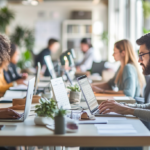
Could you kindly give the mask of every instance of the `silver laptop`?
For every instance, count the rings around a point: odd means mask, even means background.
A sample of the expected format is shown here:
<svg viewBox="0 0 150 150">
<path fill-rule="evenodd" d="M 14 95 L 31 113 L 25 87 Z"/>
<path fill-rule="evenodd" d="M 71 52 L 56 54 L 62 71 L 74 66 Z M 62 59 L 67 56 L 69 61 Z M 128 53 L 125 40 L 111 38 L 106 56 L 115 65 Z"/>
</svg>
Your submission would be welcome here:
<svg viewBox="0 0 150 150">
<path fill-rule="evenodd" d="M 56 74 L 54 68 L 51 57 L 52 56 L 48 55 L 44 57 L 44 59 L 46 63 L 46 65 L 49 71 L 50 75 L 52 79 L 56 78 Z"/>
<path fill-rule="evenodd" d="M 34 95 L 36 95 L 38 87 L 38 84 L 40 79 L 41 65 L 39 61 L 38 63 L 38 67 L 37 71 L 36 78 L 35 86 Z"/>
<path fill-rule="evenodd" d="M 26 101 L 24 113 L 20 114 L 22 116 L 20 118 L 16 119 L 0 119 L 0 122 L 24 122 L 27 117 L 28 117 L 30 110 L 32 101 L 33 93 L 34 88 L 35 78 L 31 78 L 33 79 L 30 79 L 28 83 L 28 87 L 26 97 Z"/>
<path fill-rule="evenodd" d="M 87 104 L 90 111 L 92 115 L 99 116 L 116 116 L 114 117 L 121 116 L 121 117 L 124 116 L 116 113 L 100 114 L 99 112 L 100 110 L 98 108 L 99 106 L 95 96 L 92 89 L 87 77 L 86 76 L 82 76 L 78 78 L 77 79 L 77 80 L 80 86 L 82 92 Z"/>
</svg>

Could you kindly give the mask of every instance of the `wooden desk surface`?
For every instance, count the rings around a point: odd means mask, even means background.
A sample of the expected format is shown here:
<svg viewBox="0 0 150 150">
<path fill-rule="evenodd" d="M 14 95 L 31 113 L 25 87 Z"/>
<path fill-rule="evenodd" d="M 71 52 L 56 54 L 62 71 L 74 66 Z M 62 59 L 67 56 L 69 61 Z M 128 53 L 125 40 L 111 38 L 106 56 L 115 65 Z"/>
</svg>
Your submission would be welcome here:
<svg viewBox="0 0 150 150">
<path fill-rule="evenodd" d="M 92 146 L 97 146 L 101 147 L 108 146 L 146 146 L 150 145 L 150 133 L 140 120 L 134 117 L 128 117 L 127 119 L 123 120 L 109 120 L 108 118 L 108 124 L 132 124 L 135 129 L 136 129 L 137 133 L 137 134 L 114 135 L 112 134 L 107 135 L 103 134 L 99 134 L 96 127 L 93 125 L 79 125 L 79 129 L 78 133 L 67 133 L 64 135 L 56 135 L 49 129 L 48 129 L 44 126 L 36 126 L 34 123 L 34 116 L 29 116 L 25 121 L 25 122 L 18 123 L 12 122 L 0 122 L 0 125 L 16 125 L 16 129 L 14 130 L 4 130 L 0 131 L 0 146 L 6 145 L 9 146 L 16 146 L 20 145 L 29 146 L 35 146 L 33 145 L 40 146 Z M 7 107 L 11 105 L 12 104 L 0 104 L 0 107 Z M 33 111 L 30 112 L 33 113 Z"/>
<path fill-rule="evenodd" d="M 123 94 L 108 94 L 98 93 L 94 93 L 96 97 L 101 97 L 99 96 L 104 97 L 109 97 L 122 96 L 126 96 Z"/>
</svg>

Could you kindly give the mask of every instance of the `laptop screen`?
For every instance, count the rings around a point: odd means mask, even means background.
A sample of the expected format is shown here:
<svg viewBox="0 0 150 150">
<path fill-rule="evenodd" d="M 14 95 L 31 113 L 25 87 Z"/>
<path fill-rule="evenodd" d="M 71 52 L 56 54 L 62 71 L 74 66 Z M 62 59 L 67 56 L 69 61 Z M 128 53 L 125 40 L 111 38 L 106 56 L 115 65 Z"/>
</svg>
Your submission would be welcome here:
<svg viewBox="0 0 150 150">
<path fill-rule="evenodd" d="M 52 57 L 48 55 L 44 57 L 44 59 L 46 63 L 48 69 L 51 77 L 52 79 L 56 78 L 56 76 L 53 64 L 51 58 Z"/>
<path fill-rule="evenodd" d="M 80 86 L 84 96 L 85 96 L 85 98 L 89 106 L 90 111 L 92 111 L 98 107 L 98 103 L 96 99 L 90 84 L 86 76 L 81 76 L 83 77 L 79 77 L 78 80 Z"/>
</svg>

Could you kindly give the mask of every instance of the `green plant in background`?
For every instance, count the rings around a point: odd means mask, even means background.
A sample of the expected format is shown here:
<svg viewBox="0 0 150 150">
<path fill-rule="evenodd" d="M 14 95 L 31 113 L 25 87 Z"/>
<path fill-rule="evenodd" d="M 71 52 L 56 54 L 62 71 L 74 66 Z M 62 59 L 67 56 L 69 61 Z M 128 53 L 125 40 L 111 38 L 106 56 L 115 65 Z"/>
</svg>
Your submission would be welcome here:
<svg viewBox="0 0 150 150">
<path fill-rule="evenodd" d="M 101 39 L 107 47 L 108 45 L 108 31 L 103 31 L 103 33 L 101 35 Z"/>
<path fill-rule="evenodd" d="M 149 18 L 150 16 L 150 2 L 145 0 L 142 1 L 143 9 L 144 18 Z"/>
<path fill-rule="evenodd" d="M 60 109 L 55 112 L 55 117 L 62 117 L 67 114 L 65 113 L 68 112 L 61 107 Z"/>
<path fill-rule="evenodd" d="M 6 26 L 10 24 L 10 20 L 11 21 L 14 19 L 15 15 L 15 13 L 13 11 L 6 7 L 4 7 L 0 9 L 0 30 L 1 32 L 5 32 L 6 28 Z"/>
<path fill-rule="evenodd" d="M 74 85 L 67 86 L 67 88 L 74 92 L 80 92 L 80 89 L 78 85 L 76 84 Z"/>
<path fill-rule="evenodd" d="M 18 61 L 18 66 L 22 69 L 29 68 L 31 65 L 31 61 L 33 60 L 32 58 L 34 57 L 33 50 L 35 40 L 33 31 L 29 29 L 25 28 L 21 26 L 17 26 L 15 29 L 14 33 L 11 36 L 11 42 L 17 44 L 22 50 L 22 48 L 26 50 L 24 51 L 22 51 L 21 54 L 21 58 L 19 62 Z"/>
<path fill-rule="evenodd" d="M 143 28 L 143 33 L 145 34 L 150 33 L 150 30 L 148 30 L 145 28 Z"/>
<path fill-rule="evenodd" d="M 54 100 L 53 99 L 41 98 L 40 101 L 40 105 L 36 105 L 35 108 L 36 108 L 35 113 L 37 113 L 38 116 L 45 117 L 49 117 L 53 119 L 54 119 L 54 116 L 57 109 L 57 102 Z"/>
</svg>

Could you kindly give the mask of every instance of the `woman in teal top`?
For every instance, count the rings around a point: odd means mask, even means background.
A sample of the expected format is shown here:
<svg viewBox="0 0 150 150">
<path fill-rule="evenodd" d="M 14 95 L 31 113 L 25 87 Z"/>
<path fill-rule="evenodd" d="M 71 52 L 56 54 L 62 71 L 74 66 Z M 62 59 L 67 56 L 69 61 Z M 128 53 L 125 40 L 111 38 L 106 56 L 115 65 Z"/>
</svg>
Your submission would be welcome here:
<svg viewBox="0 0 150 150">
<path fill-rule="evenodd" d="M 100 93 L 117 94 L 125 94 L 126 96 L 135 97 L 140 95 L 140 92 L 145 82 L 144 76 L 142 74 L 139 69 L 137 59 L 134 51 L 131 44 L 128 40 L 122 40 L 117 42 L 116 42 L 114 46 L 114 51 L 113 55 L 115 60 L 120 62 L 121 63 L 120 67 L 115 75 L 111 80 L 106 83 L 100 84 L 92 84 L 92 88 L 94 92 Z"/>
</svg>

